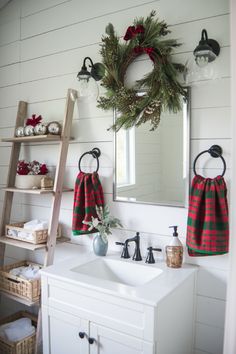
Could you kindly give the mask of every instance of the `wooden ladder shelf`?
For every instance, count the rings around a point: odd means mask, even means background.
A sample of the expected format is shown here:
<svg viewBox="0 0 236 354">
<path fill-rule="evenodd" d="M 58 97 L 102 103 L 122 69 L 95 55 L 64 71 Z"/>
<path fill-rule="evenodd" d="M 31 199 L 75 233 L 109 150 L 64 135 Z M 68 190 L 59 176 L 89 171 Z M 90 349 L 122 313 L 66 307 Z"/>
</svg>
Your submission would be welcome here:
<svg viewBox="0 0 236 354">
<path fill-rule="evenodd" d="M 2 142 L 11 142 L 12 144 L 6 187 L 4 188 L 5 194 L 3 204 L 2 219 L 0 229 L 0 265 L 2 266 L 4 262 L 5 249 L 6 245 L 10 245 L 27 249 L 32 251 L 43 248 L 45 249 L 44 266 L 48 266 L 53 263 L 56 241 L 59 216 L 62 194 L 63 191 L 72 191 L 72 189 L 63 189 L 63 183 L 68 149 L 75 101 L 77 96 L 77 91 L 72 89 L 68 89 L 63 123 L 61 135 L 44 135 L 7 138 L 1 139 Z M 8 238 L 5 235 L 5 225 L 10 223 L 13 199 L 13 195 L 17 192 L 22 193 L 28 193 L 37 195 L 52 193 L 52 199 L 49 223 L 47 243 L 37 245 Z M 59 142 L 59 155 L 56 170 L 53 190 L 46 191 L 39 189 L 19 189 L 15 188 L 15 177 L 22 143 L 38 143 Z M 23 126 L 27 115 L 27 102 L 19 101 L 15 127 Z M 36 352 L 39 353 L 39 343 L 41 339 L 41 309 L 39 309 Z M 25 301 L 24 301 L 16 296 L 5 293 L 3 295 L 30 306 L 35 304 Z"/>
</svg>

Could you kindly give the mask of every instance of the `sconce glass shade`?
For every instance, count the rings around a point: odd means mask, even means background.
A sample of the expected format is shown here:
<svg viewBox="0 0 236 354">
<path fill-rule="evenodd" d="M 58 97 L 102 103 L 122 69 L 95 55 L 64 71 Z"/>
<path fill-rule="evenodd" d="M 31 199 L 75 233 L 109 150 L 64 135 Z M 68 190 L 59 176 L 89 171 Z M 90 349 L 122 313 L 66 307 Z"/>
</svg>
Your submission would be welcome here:
<svg viewBox="0 0 236 354">
<path fill-rule="evenodd" d="M 218 55 L 219 55 L 220 51 L 220 47 L 217 41 L 216 41 L 212 39 L 208 39 L 207 31 L 204 29 L 202 30 L 201 39 L 198 45 L 195 49 L 193 53 L 194 53 L 196 63 L 199 67 L 203 67 L 207 65 L 209 63 L 215 60 Z"/>
<path fill-rule="evenodd" d="M 105 73 L 105 68 L 103 64 L 99 63 L 92 64 L 94 63 L 90 57 L 86 57 L 83 62 L 83 65 L 77 76 L 77 77 L 79 81 L 78 85 L 78 89 L 79 97 L 82 98 L 90 98 L 97 99 L 99 94 L 99 90 L 98 85 L 96 81 L 98 81 L 102 79 Z M 89 72 L 86 65 L 86 61 L 89 61 L 90 63 L 89 67 L 92 69 Z"/>
<path fill-rule="evenodd" d="M 99 94 L 99 90 L 97 82 L 90 76 L 88 79 L 88 77 L 84 78 L 79 78 L 78 85 L 78 97 L 82 99 L 97 99 Z"/>
<path fill-rule="evenodd" d="M 219 75 L 217 63 L 215 62 L 208 63 L 208 65 L 203 66 L 199 66 L 196 62 L 194 58 L 191 59 L 186 62 L 186 69 L 184 75 L 185 84 L 188 85 L 192 85 L 197 82 L 203 82 L 207 80 L 212 80 L 216 79 Z"/>
</svg>

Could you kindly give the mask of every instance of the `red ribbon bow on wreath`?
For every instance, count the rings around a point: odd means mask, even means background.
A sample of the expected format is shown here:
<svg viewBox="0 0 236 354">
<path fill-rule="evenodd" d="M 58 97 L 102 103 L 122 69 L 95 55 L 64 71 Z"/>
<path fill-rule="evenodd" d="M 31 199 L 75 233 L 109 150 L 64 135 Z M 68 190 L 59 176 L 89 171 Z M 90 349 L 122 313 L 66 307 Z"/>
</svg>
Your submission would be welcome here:
<svg viewBox="0 0 236 354">
<path fill-rule="evenodd" d="M 33 114 L 32 117 L 27 119 L 26 121 L 26 125 L 32 125 L 34 127 L 41 122 L 42 118 L 40 114 L 37 118 L 35 114 Z"/>
<path fill-rule="evenodd" d="M 124 37 L 123 37 L 125 41 L 127 41 L 133 38 L 138 34 L 143 34 L 145 31 L 144 27 L 141 25 L 137 25 L 136 27 L 134 26 L 129 26 Z"/>
<path fill-rule="evenodd" d="M 154 54 L 155 52 L 153 47 L 145 47 L 137 46 L 133 49 L 136 54 L 140 54 L 144 53 L 148 54 L 150 59 L 154 62 Z"/>
</svg>

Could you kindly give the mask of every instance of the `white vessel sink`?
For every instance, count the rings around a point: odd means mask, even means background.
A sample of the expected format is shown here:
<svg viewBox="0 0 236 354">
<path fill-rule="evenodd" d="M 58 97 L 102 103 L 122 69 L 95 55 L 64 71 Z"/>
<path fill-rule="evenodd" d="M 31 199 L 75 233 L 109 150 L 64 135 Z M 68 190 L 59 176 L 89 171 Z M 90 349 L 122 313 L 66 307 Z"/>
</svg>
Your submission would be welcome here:
<svg viewBox="0 0 236 354">
<path fill-rule="evenodd" d="M 71 271 L 91 277 L 97 278 L 134 287 L 140 286 L 145 284 L 157 277 L 163 272 L 163 270 L 145 265 L 137 263 L 133 263 L 124 261 L 111 259 L 99 258 L 82 265 L 76 267 L 71 269 Z"/>
</svg>

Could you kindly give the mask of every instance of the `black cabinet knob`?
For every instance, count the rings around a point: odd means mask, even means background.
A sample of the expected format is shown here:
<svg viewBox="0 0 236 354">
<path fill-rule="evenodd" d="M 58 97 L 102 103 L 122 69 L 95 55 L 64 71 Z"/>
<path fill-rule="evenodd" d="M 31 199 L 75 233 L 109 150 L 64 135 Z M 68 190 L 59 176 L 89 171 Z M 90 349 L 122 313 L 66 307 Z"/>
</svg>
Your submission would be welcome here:
<svg viewBox="0 0 236 354">
<path fill-rule="evenodd" d="M 88 338 L 88 340 L 89 344 L 93 344 L 95 341 L 95 339 L 93 338 Z"/>
<path fill-rule="evenodd" d="M 79 332 L 79 336 L 82 340 L 85 336 L 85 332 Z"/>
</svg>

